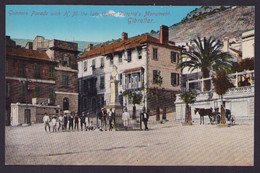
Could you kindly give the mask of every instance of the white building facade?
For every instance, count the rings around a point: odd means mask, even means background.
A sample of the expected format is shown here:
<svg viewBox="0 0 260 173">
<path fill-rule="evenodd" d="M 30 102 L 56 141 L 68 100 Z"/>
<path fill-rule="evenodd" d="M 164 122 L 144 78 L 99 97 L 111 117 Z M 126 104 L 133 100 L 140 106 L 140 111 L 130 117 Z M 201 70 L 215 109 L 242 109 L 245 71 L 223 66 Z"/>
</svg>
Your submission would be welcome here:
<svg viewBox="0 0 260 173">
<path fill-rule="evenodd" d="M 89 111 L 92 115 L 97 113 L 100 108 L 109 105 L 110 97 L 110 82 L 111 74 L 114 64 L 117 68 L 118 75 L 117 76 L 118 83 L 119 101 L 122 107 L 125 106 L 131 111 L 133 107 L 132 100 L 125 97 L 120 96 L 120 94 L 127 90 L 134 91 L 143 95 L 141 103 L 142 104 L 136 105 L 137 110 L 141 110 L 143 106 L 150 109 L 153 109 L 154 99 L 148 97 L 147 92 L 147 88 L 156 87 L 165 91 L 168 98 L 160 98 L 165 100 L 169 100 L 173 104 L 169 106 L 174 106 L 174 101 L 172 102 L 175 93 L 180 90 L 180 71 L 177 67 L 178 59 L 182 49 L 168 42 L 168 27 L 164 26 L 161 26 L 161 36 L 159 40 L 148 35 L 143 35 L 131 38 L 128 39 L 127 33 L 122 33 L 122 41 L 108 45 L 91 49 L 91 45 L 89 51 L 83 54 L 81 58 L 78 62 L 78 68 L 79 72 L 78 74 L 79 82 L 80 112 Z M 161 86 L 155 85 L 154 76 L 159 70 L 163 81 Z"/>
</svg>

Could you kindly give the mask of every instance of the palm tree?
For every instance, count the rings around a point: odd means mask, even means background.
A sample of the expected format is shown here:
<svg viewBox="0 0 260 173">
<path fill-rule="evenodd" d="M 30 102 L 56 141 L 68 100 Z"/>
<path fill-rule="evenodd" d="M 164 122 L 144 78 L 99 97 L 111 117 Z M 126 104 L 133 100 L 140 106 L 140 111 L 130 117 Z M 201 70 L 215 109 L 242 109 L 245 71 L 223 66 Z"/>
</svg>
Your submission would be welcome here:
<svg viewBox="0 0 260 173">
<path fill-rule="evenodd" d="M 218 71 L 216 76 L 212 78 L 215 89 L 216 93 L 221 97 L 221 119 L 220 123 L 223 124 L 227 123 L 226 122 L 225 117 L 225 109 L 223 105 L 223 96 L 228 90 L 230 88 L 234 87 L 233 83 L 230 81 L 225 71 Z"/>
<path fill-rule="evenodd" d="M 190 52 L 186 52 L 182 53 L 182 62 L 177 66 L 183 70 L 186 67 L 188 67 L 188 70 L 194 71 L 196 69 L 201 69 L 203 79 L 204 78 L 209 78 L 210 76 L 210 71 L 226 70 L 231 68 L 232 66 L 232 61 L 230 61 L 231 55 L 225 52 L 221 52 L 222 45 L 220 41 L 215 39 L 211 37 L 207 40 L 205 36 L 203 40 L 203 42 L 199 36 L 197 39 L 194 39 L 191 41 L 195 43 L 194 50 Z M 210 81 L 206 81 L 205 83 L 204 81 L 204 87 L 206 91 L 210 90 Z"/>
<path fill-rule="evenodd" d="M 185 118 L 185 124 L 191 125 L 192 123 L 191 110 L 191 106 L 190 108 L 189 104 L 193 104 L 196 100 L 196 96 L 197 96 L 196 90 L 186 90 L 184 91 L 180 94 L 181 98 L 185 104 L 186 105 L 186 109 L 185 113 L 186 111 Z"/>
</svg>

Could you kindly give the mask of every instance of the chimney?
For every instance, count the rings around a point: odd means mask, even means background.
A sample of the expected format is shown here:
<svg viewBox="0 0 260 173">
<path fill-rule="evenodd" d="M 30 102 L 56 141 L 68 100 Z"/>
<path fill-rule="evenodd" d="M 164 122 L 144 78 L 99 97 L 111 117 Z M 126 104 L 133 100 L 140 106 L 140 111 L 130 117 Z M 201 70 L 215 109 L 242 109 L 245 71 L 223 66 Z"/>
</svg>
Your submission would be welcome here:
<svg viewBox="0 0 260 173">
<path fill-rule="evenodd" d="M 168 26 L 162 25 L 160 27 L 160 38 L 159 39 L 161 44 L 168 44 L 169 31 Z"/>
<path fill-rule="evenodd" d="M 127 40 L 128 38 L 128 33 L 123 32 L 122 35 L 122 40 Z"/>
<path fill-rule="evenodd" d="M 93 48 L 93 44 L 89 44 L 87 50 L 88 51 L 92 50 Z"/>
<path fill-rule="evenodd" d="M 229 41 L 228 37 L 225 37 L 224 39 L 223 48 L 224 53 L 225 52 L 229 52 Z"/>
</svg>

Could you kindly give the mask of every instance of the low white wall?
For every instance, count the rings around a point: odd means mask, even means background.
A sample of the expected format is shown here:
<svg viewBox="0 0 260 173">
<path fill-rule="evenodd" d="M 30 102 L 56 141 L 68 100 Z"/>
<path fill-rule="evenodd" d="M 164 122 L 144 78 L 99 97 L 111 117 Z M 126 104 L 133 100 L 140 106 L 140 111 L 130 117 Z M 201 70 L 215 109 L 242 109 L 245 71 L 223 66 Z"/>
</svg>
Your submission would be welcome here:
<svg viewBox="0 0 260 173">
<path fill-rule="evenodd" d="M 230 109 L 231 110 L 231 114 L 236 118 L 234 119 L 242 119 L 253 120 L 254 118 L 254 86 L 251 86 L 241 92 L 241 88 L 237 88 L 237 92 L 233 90 L 232 92 L 228 92 L 223 98 L 223 101 L 225 101 L 225 105 L 226 109 Z M 197 96 L 196 100 L 197 100 L 195 103 L 190 105 L 191 107 L 191 111 L 192 119 L 198 119 L 200 118 L 198 113 L 196 114 L 194 113 L 194 109 L 197 108 L 212 108 L 214 111 L 214 108 L 220 108 L 221 102 L 218 95 L 215 93 L 211 96 L 207 93 L 202 93 Z M 185 118 L 185 105 L 181 100 L 179 95 L 177 95 L 176 104 L 176 120 L 184 120 Z"/>
</svg>

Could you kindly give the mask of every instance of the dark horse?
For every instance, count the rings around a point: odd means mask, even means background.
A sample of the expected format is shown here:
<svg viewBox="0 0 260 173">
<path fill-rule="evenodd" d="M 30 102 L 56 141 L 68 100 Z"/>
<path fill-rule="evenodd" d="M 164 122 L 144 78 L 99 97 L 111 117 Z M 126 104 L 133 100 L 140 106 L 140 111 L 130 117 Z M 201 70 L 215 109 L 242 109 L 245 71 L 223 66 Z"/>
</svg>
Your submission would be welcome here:
<svg viewBox="0 0 260 173">
<path fill-rule="evenodd" d="M 212 115 L 212 112 L 213 114 L 212 108 L 208 109 L 200 108 L 195 108 L 194 113 L 195 111 L 195 114 L 198 112 L 200 116 L 200 125 L 202 122 L 202 120 L 204 125 L 204 116 L 208 116 L 210 120 L 211 124 L 212 122 L 212 117 L 211 119 Z"/>
</svg>

